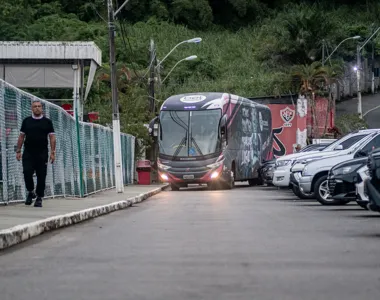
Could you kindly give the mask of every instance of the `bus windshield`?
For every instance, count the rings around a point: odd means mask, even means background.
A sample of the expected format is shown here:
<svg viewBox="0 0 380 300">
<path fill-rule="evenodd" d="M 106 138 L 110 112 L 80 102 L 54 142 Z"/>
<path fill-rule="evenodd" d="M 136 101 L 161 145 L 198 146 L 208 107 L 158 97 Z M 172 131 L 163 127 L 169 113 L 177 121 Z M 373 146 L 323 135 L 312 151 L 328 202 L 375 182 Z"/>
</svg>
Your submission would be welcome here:
<svg viewBox="0 0 380 300">
<path fill-rule="evenodd" d="M 179 157 L 189 157 L 209 155 L 218 151 L 220 147 L 219 134 L 219 123 L 221 116 L 221 109 L 216 109 L 214 110 L 190 111 L 162 111 L 160 118 L 160 135 L 163 139 L 159 139 L 159 149 L 160 153 L 168 156 Z"/>
</svg>

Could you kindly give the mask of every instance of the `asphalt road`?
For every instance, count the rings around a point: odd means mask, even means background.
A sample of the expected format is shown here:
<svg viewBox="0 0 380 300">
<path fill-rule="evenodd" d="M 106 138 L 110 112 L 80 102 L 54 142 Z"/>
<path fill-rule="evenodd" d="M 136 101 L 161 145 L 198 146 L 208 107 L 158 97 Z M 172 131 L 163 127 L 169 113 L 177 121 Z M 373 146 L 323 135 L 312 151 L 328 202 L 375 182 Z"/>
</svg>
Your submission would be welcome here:
<svg viewBox="0 0 380 300">
<path fill-rule="evenodd" d="M 362 110 L 363 114 L 371 110 L 373 110 L 363 117 L 367 122 L 370 128 L 380 128 L 380 120 L 379 116 L 380 112 L 380 94 L 376 94 L 372 95 L 364 95 L 362 98 Z M 336 112 L 338 116 L 344 114 L 352 114 L 357 112 L 357 97 L 352 99 L 346 100 L 337 104 L 336 108 Z"/>
<path fill-rule="evenodd" d="M 262 187 L 250 188 L 239 187 L 231 191 L 194 191 L 164 192 L 133 208 L 115 213 L 95 220 L 45 235 L 0 253 L 0 300 L 7 300 L 68 300 L 119 300 L 123 299 L 144 300 L 192 300 L 196 299 L 235 300 L 267 300 L 352 299 L 379 300 L 380 294 L 380 214 L 368 212 L 355 205 L 340 207 L 324 207 L 312 201 L 294 201 L 291 192 Z"/>
</svg>

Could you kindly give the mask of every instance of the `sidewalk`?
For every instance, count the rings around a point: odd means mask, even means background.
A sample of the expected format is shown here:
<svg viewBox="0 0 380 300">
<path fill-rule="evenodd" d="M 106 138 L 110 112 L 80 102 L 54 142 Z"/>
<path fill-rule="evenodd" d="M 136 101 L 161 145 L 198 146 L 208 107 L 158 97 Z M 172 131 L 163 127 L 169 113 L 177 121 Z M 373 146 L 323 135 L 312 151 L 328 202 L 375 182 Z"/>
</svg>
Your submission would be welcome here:
<svg viewBox="0 0 380 300">
<path fill-rule="evenodd" d="M 42 208 L 37 208 L 23 204 L 16 204 L 5 206 L 0 206 L 0 249 L 6 248 L 29 239 L 44 232 L 75 224 L 83 221 L 92 218 L 131 206 L 132 204 L 140 202 L 160 192 L 168 186 L 164 185 L 154 185 L 146 186 L 132 185 L 126 186 L 123 194 L 118 194 L 114 189 L 102 192 L 83 198 L 64 198 L 48 199 L 44 200 Z"/>
</svg>

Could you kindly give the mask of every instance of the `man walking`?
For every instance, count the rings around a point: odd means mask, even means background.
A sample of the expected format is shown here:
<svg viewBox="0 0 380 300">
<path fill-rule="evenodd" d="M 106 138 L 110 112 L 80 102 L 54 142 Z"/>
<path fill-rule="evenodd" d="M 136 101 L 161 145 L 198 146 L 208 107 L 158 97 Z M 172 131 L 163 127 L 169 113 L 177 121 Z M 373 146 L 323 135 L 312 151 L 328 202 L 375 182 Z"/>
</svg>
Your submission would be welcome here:
<svg viewBox="0 0 380 300">
<path fill-rule="evenodd" d="M 42 199 L 44 196 L 46 176 L 47 172 L 48 154 L 48 137 L 49 135 L 51 149 L 50 156 L 51 163 L 53 163 L 55 159 L 56 140 L 52 121 L 44 116 L 42 112 L 42 105 L 41 101 L 34 101 L 32 104 L 32 116 L 28 117 L 23 120 L 17 145 L 16 157 L 18 161 L 22 160 L 24 177 L 26 188 L 28 192 L 27 198 L 25 202 L 26 205 L 31 205 L 34 199 L 36 199 L 34 206 L 37 207 L 42 207 Z M 37 183 L 36 192 L 34 192 L 34 186 L 33 175 L 36 171 Z M 21 150 L 24 143 L 24 151 L 22 156 L 21 154 Z"/>
</svg>

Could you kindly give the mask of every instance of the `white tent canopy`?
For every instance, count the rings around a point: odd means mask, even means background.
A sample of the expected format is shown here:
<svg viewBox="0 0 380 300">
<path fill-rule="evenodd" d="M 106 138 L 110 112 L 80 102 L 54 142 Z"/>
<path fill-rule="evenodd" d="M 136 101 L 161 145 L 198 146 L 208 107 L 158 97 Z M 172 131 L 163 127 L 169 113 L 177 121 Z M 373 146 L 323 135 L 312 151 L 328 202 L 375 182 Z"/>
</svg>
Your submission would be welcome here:
<svg viewBox="0 0 380 300">
<path fill-rule="evenodd" d="M 102 53 L 98 46 L 93 42 L 65 42 L 57 41 L 47 42 L 29 41 L 23 42 L 19 41 L 5 42 L 0 41 L 0 78 L 13 85 L 20 88 L 70 88 L 79 87 L 81 107 L 88 96 L 95 74 L 96 70 L 102 63 Z M 86 88 L 84 93 L 84 68 L 90 66 Z M 78 76 L 73 76 L 76 71 Z M 78 81 L 75 85 L 75 77 Z"/>
</svg>

